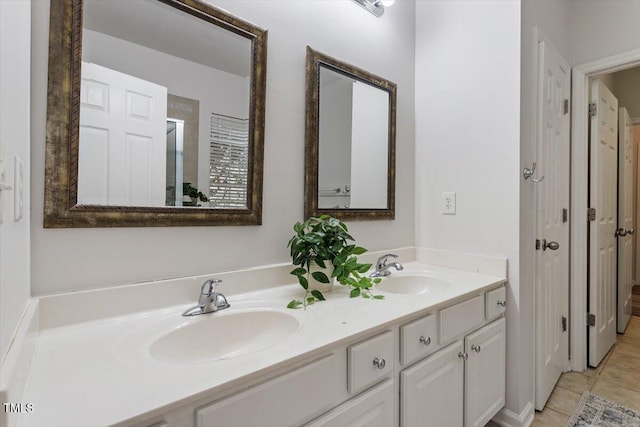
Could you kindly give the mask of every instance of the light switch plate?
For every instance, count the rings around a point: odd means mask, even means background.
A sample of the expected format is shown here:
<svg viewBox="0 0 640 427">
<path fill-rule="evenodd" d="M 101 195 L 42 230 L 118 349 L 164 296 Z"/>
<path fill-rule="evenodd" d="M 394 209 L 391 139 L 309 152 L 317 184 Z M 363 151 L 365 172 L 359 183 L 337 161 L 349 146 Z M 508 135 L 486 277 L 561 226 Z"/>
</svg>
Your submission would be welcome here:
<svg viewBox="0 0 640 427">
<path fill-rule="evenodd" d="M 456 192 L 442 192 L 442 214 L 447 215 L 456 215 Z"/>
<path fill-rule="evenodd" d="M 23 163 L 18 156 L 14 156 L 14 221 L 19 221 L 23 218 L 24 194 L 24 170 Z"/>
</svg>

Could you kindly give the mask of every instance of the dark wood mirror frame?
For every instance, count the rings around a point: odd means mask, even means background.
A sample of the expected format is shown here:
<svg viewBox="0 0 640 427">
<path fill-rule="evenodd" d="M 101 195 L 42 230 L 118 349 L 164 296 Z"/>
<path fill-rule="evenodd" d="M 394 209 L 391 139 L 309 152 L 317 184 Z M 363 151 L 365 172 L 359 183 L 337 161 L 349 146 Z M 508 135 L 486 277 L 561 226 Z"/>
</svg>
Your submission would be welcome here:
<svg viewBox="0 0 640 427">
<path fill-rule="evenodd" d="M 395 219 L 395 149 L 397 88 L 396 84 L 359 68 L 314 50 L 307 45 L 306 68 L 306 123 L 305 146 L 305 218 L 327 214 L 344 220 L 372 220 Z M 361 81 L 389 93 L 388 160 L 387 209 L 318 209 L 319 133 L 319 108 L 320 66 Z"/>
<path fill-rule="evenodd" d="M 249 167 L 246 209 L 226 209 L 171 207 L 145 207 L 78 205 L 77 200 L 80 94 L 80 82 L 82 42 L 82 0 L 51 0 L 46 146 L 44 220 L 44 228 L 99 227 L 118 227 L 252 225 L 260 225 L 262 220 L 262 197 L 267 45 L 267 31 L 199 0 L 158 0 L 183 12 L 250 39 L 252 46 L 252 63 L 249 120 Z"/>
</svg>

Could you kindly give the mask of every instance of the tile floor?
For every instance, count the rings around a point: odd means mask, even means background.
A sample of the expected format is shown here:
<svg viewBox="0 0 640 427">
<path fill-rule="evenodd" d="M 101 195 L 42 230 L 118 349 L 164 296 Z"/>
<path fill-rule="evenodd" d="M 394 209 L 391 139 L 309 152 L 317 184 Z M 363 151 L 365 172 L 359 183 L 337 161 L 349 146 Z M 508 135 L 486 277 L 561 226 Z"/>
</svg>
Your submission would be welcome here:
<svg viewBox="0 0 640 427">
<path fill-rule="evenodd" d="M 564 427 L 568 421 L 579 401 L 583 391 L 588 390 L 607 399 L 618 402 L 636 411 L 640 411 L 640 317 L 632 315 L 630 323 L 624 335 L 618 335 L 617 342 L 600 364 L 597 369 L 589 369 L 584 372 L 570 372 L 562 375 L 550 397 L 544 410 L 536 413 L 533 426 L 556 427 Z"/>
</svg>

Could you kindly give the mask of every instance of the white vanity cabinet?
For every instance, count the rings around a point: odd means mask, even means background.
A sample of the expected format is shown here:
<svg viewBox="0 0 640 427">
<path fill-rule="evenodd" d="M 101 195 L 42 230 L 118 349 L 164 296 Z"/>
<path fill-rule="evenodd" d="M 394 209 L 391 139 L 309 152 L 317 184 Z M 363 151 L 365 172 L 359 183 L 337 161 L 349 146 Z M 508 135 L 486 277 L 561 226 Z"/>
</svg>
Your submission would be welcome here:
<svg viewBox="0 0 640 427">
<path fill-rule="evenodd" d="M 368 334 L 339 344 L 306 360 L 298 360 L 292 368 L 256 377 L 248 383 L 191 404 L 182 408 L 183 417 L 174 412 L 163 417 L 169 425 L 179 427 L 414 427 L 482 427 L 504 406 L 505 398 L 505 286 L 495 286 L 490 289 L 459 298 L 453 303 L 446 303 L 387 325 Z M 148 427 L 149 423 L 132 425 Z M 149 421 L 162 421 L 158 418 Z"/>
<path fill-rule="evenodd" d="M 413 427 L 417 425 L 482 427 L 504 406 L 505 392 L 505 319 L 501 318 L 458 340 L 405 370 L 400 374 L 401 388 L 401 427 Z"/>
</svg>

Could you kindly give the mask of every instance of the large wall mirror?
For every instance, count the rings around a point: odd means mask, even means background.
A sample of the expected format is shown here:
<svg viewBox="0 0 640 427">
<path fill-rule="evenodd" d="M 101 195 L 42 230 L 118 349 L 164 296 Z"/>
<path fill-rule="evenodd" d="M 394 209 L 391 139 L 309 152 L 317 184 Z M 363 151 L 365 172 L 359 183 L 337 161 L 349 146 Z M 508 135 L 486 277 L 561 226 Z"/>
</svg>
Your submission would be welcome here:
<svg viewBox="0 0 640 427">
<path fill-rule="evenodd" d="M 240 225 L 261 223 L 266 57 L 266 31 L 199 0 L 51 0 L 45 199 L 45 227 L 177 226 L 191 225 Z"/>
<path fill-rule="evenodd" d="M 361 220 L 372 219 L 393 219 L 395 212 L 395 127 L 396 87 L 394 83 L 307 47 L 306 155 L 305 165 L 305 217 L 327 214 L 340 218 Z"/>
</svg>

